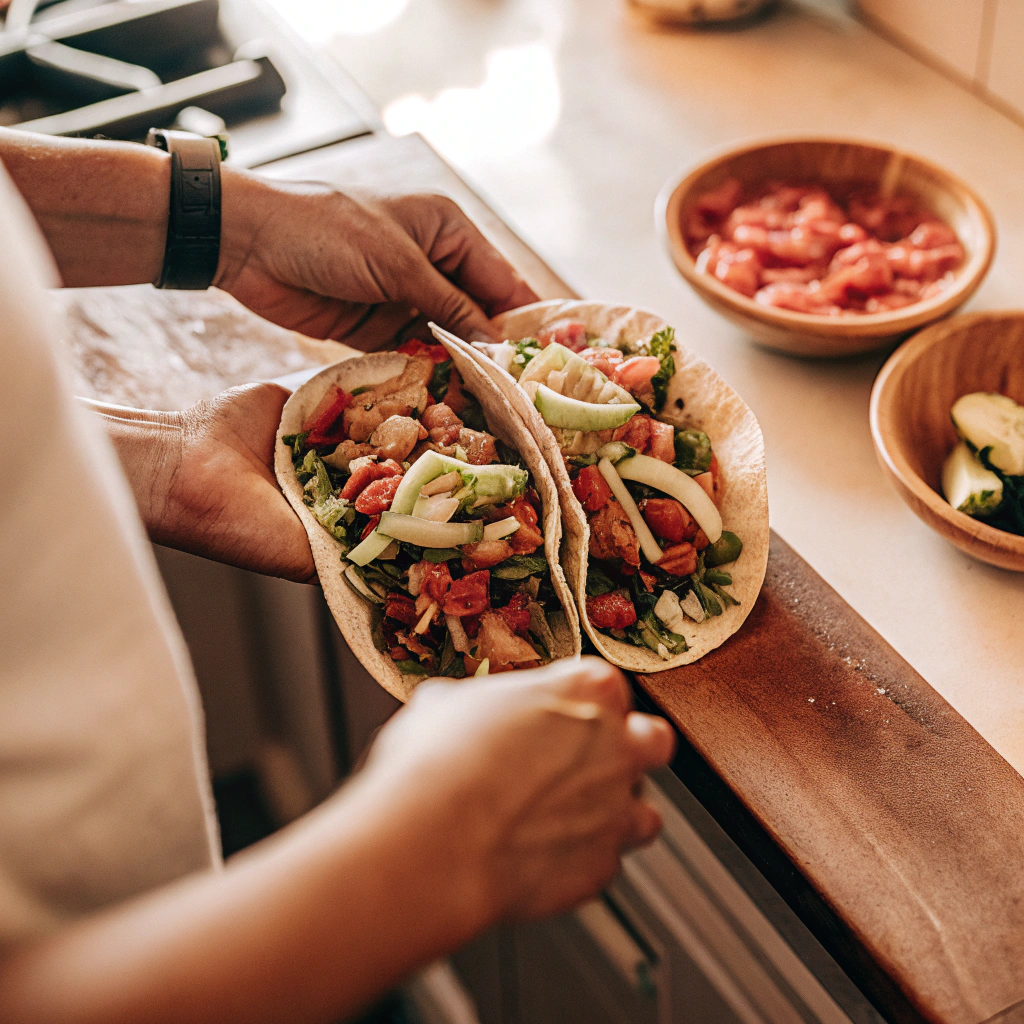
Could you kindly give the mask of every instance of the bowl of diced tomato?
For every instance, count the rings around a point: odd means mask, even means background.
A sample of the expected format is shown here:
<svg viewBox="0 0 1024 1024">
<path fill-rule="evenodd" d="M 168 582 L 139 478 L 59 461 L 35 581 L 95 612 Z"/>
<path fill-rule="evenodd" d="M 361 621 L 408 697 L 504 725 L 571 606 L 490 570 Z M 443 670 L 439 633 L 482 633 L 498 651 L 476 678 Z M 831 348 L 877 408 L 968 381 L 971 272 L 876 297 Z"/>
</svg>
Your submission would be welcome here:
<svg viewBox="0 0 1024 1024">
<path fill-rule="evenodd" d="M 711 307 L 745 329 L 760 344 L 796 355 L 826 357 L 849 356 L 893 345 L 913 331 L 953 312 L 974 293 L 987 273 L 995 251 L 996 234 L 991 214 L 976 192 L 954 174 L 922 158 L 879 143 L 839 139 L 801 138 L 750 143 L 718 154 L 667 185 L 659 198 L 658 220 L 672 258 L 681 275 Z"/>
</svg>

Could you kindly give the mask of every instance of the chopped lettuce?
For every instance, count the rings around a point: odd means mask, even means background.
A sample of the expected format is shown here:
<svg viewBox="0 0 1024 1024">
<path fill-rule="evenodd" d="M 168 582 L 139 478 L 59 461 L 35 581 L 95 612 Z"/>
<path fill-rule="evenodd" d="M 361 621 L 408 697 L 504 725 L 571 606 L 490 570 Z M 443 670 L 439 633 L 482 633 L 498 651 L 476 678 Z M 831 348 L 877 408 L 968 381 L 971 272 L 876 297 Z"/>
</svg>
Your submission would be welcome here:
<svg viewBox="0 0 1024 1024">
<path fill-rule="evenodd" d="M 511 373 L 518 379 L 522 372 L 532 359 L 539 355 L 542 350 L 538 340 L 534 338 L 526 338 L 514 344 L 515 353 L 511 361 Z"/>
<path fill-rule="evenodd" d="M 299 480 L 304 483 L 304 501 L 320 524 L 340 542 L 346 545 L 349 541 L 348 528 L 354 524 L 355 510 L 351 502 L 337 496 L 328 469 L 315 450 L 310 449 L 296 469 Z"/>
<path fill-rule="evenodd" d="M 456 548 L 425 548 L 422 552 L 422 556 L 423 560 L 433 563 L 440 563 L 462 558 L 462 552 Z"/>
<path fill-rule="evenodd" d="M 654 412 L 660 412 L 664 406 L 666 400 L 669 383 L 675 373 L 674 348 L 674 328 L 667 327 L 650 338 L 648 346 L 649 354 L 660 359 L 660 369 L 652 378 L 651 382 L 654 390 Z"/>
<path fill-rule="evenodd" d="M 410 659 L 393 662 L 402 674 L 426 676 L 430 675 L 430 671 L 422 664 L 418 661 Z"/>
<path fill-rule="evenodd" d="M 639 616 L 636 624 L 626 630 L 627 639 L 636 646 L 643 646 L 657 653 L 664 659 L 688 650 L 688 645 L 684 636 L 669 631 L 657 617 L 651 606 Z"/>
<path fill-rule="evenodd" d="M 490 569 L 491 575 L 500 579 L 509 580 L 521 580 L 533 575 L 542 574 L 547 571 L 547 560 L 541 555 L 514 555 Z"/>
<path fill-rule="evenodd" d="M 293 462 L 301 458 L 305 444 L 310 432 L 306 431 L 290 435 L 282 436 L 282 442 L 289 446 L 292 451 Z"/>
<path fill-rule="evenodd" d="M 617 584 L 611 579 L 599 568 L 591 562 L 587 567 L 586 595 L 591 598 L 616 590 Z"/>
<path fill-rule="evenodd" d="M 453 363 L 451 359 L 435 364 L 428 387 L 428 391 L 435 402 L 441 403 L 447 392 L 449 385 Z"/>
</svg>

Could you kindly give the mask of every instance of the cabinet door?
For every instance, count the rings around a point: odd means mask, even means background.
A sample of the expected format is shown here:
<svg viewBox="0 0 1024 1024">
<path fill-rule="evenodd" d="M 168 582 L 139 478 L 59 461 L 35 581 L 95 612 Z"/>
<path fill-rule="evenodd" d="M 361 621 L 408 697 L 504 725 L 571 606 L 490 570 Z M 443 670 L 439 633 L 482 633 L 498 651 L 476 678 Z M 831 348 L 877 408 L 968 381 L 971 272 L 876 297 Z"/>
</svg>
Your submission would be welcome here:
<svg viewBox="0 0 1024 1024">
<path fill-rule="evenodd" d="M 518 984 L 517 1019 L 508 1024 L 658 1024 L 658 996 L 655 985 L 638 983 L 637 975 L 626 968 L 621 946 L 628 948 L 633 939 L 624 931 L 611 939 L 606 933 L 596 937 L 593 922 L 586 922 L 578 913 L 565 916 L 550 922 L 518 928 L 515 933 L 515 951 Z M 643 952 L 637 948 L 636 963 L 648 961 Z"/>
</svg>

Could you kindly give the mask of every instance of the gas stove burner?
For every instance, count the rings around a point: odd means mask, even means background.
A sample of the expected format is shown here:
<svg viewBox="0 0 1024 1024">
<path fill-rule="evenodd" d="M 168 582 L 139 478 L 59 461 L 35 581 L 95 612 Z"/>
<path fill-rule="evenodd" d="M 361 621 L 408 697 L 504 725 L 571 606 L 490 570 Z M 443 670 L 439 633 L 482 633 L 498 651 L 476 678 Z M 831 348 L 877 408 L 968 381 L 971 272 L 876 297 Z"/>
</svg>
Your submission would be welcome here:
<svg viewBox="0 0 1024 1024">
<path fill-rule="evenodd" d="M 272 59 L 259 44 L 247 44 L 233 53 L 219 26 L 219 0 L 12 0 L 0 38 L 0 124 L 51 135 L 99 136 L 141 142 L 150 127 L 169 128 L 184 108 L 201 108 L 231 126 L 240 121 L 278 110 L 287 88 Z"/>
</svg>

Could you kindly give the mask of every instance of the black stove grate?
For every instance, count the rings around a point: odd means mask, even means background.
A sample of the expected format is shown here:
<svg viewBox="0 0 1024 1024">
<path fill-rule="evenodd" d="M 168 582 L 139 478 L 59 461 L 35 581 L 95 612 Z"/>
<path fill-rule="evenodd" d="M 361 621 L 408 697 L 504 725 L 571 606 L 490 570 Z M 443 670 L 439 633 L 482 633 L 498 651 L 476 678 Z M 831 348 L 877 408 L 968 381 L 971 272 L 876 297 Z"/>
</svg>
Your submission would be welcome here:
<svg viewBox="0 0 1024 1024">
<path fill-rule="evenodd" d="M 0 39 L 0 124 L 53 135 L 102 136 L 139 142 L 151 127 L 171 127 L 184 107 L 198 107 L 220 117 L 229 126 L 279 109 L 287 86 L 269 54 L 251 42 L 235 52 L 221 30 L 219 0 L 42 0 L 12 0 Z"/>
</svg>

